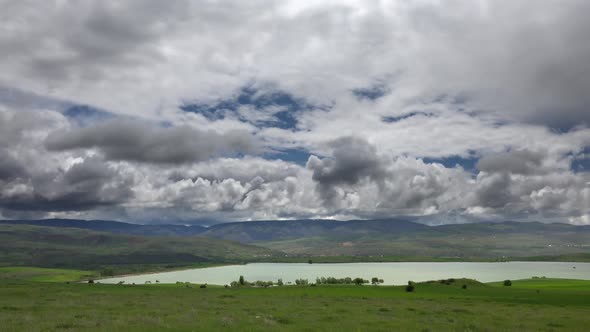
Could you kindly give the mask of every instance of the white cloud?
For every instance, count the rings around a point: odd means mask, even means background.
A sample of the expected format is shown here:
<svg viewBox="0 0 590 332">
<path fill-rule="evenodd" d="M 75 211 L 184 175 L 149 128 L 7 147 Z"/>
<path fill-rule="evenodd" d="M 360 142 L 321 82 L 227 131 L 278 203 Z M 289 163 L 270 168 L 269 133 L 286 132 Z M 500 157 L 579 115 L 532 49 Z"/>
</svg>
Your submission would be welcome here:
<svg viewBox="0 0 590 332">
<path fill-rule="evenodd" d="M 0 134 L 3 215 L 15 213 L 14 197 L 43 197 L 53 201 L 77 189 L 65 180 L 79 166 L 99 178 L 108 173 L 108 181 L 83 190 L 96 194 L 84 203 L 110 204 L 110 213 L 97 207 L 81 213 L 82 205 L 40 205 L 39 213 L 144 218 L 175 216 L 184 219 L 205 217 L 247 219 L 319 216 L 462 215 L 519 218 L 525 215 L 582 223 L 590 213 L 588 173 L 570 171 L 571 161 L 590 144 L 589 49 L 586 37 L 590 24 L 584 15 L 590 8 L 588 1 L 551 2 L 437 1 L 256 1 L 212 2 L 92 1 L 0 1 Z M 214 104 L 221 100 L 234 100 L 245 85 L 261 92 L 282 91 L 306 102 L 310 108 L 295 114 L 296 128 L 281 129 L 261 126 L 284 108 L 240 106 L 233 115 L 214 122 L 199 114 L 179 111 L 178 106 L 189 102 Z M 73 103 L 88 104 L 123 116 L 98 124 L 78 124 L 57 113 Z M 298 147 L 314 155 L 304 167 L 294 163 L 262 159 L 260 153 Z M 480 158 L 479 173 L 422 162 L 424 158 L 443 158 L 452 156 Z M 358 97 L 352 92 L 379 88 L 383 95 L 376 99 Z"/>
</svg>

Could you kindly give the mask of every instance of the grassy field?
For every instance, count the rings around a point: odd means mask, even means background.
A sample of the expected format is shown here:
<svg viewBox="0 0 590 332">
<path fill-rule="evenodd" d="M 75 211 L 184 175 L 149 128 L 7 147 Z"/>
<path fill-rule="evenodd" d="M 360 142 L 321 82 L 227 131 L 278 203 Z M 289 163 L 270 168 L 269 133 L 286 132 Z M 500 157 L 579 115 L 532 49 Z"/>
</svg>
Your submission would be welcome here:
<svg viewBox="0 0 590 332">
<path fill-rule="evenodd" d="M 428 331 L 586 331 L 590 322 L 590 281 L 551 279 L 536 279 L 513 281 L 512 287 L 505 287 L 501 283 L 481 284 L 474 281 L 459 279 L 449 285 L 438 282 L 417 284 L 414 292 L 410 293 L 400 286 L 289 286 L 265 288 L 233 288 L 211 287 L 203 289 L 195 285 L 116 285 L 29 281 L 34 280 L 63 280 L 70 276 L 76 279 L 87 271 L 51 271 L 48 278 L 22 280 L 24 269 L 13 271 L 3 269 L 0 279 L 0 331 L 150 331 L 157 330 L 180 331 L 379 331 L 387 330 Z M 40 275 L 44 271 L 30 270 Z"/>
<path fill-rule="evenodd" d="M 80 270 L 57 269 L 30 267 L 0 267 L 0 280 L 15 280 L 28 281 L 51 282 L 63 282 L 81 280 L 95 278 L 99 275 L 97 272 Z"/>
</svg>

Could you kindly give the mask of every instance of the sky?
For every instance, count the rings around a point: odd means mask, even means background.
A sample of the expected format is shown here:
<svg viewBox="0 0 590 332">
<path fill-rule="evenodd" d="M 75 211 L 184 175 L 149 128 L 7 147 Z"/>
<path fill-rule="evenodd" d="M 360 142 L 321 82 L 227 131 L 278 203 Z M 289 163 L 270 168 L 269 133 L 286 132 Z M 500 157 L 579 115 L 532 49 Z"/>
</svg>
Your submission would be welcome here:
<svg viewBox="0 0 590 332">
<path fill-rule="evenodd" d="M 444 1 L 338 1 L 264 0 L 190 1 L 130 0 L 126 1 L 0 0 L 0 219 L 64 218 L 109 219 L 143 223 L 205 224 L 226 221 L 319 218 L 336 219 L 409 218 L 431 224 L 510 220 L 590 224 L 590 42 L 589 0 Z"/>
</svg>

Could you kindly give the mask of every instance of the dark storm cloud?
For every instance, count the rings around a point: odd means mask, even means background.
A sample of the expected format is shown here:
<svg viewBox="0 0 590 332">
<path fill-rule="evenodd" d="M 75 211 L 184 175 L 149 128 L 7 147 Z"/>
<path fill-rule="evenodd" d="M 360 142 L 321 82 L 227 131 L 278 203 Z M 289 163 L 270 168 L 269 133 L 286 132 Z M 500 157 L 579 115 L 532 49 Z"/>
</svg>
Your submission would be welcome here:
<svg viewBox="0 0 590 332">
<path fill-rule="evenodd" d="M 10 180 L 21 177 L 26 175 L 23 165 L 9 154 L 8 151 L 0 149 L 0 182 L 6 180 Z"/>
<path fill-rule="evenodd" d="M 0 205 L 4 210 L 43 211 L 75 211 L 88 210 L 103 206 L 116 205 L 124 202 L 133 197 L 130 180 L 125 179 L 103 161 L 97 158 L 88 158 L 82 162 L 74 165 L 66 171 L 60 171 L 31 175 L 25 178 L 14 176 L 10 178 L 0 179 L 2 186 L 0 190 Z"/>
<path fill-rule="evenodd" d="M 493 208 L 502 208 L 514 200 L 510 190 L 511 180 L 509 175 L 505 173 L 500 174 L 495 174 L 483 180 L 481 184 L 477 187 L 476 194 L 478 204 L 481 206 Z"/>
<path fill-rule="evenodd" d="M 252 152 L 256 150 L 255 143 L 250 134 L 244 131 L 233 131 L 222 134 L 211 131 L 204 131 L 190 128 L 186 126 L 166 128 L 156 127 L 143 123 L 134 122 L 130 120 L 110 120 L 91 127 L 79 128 L 64 132 L 54 132 L 45 140 L 45 145 L 49 150 L 58 151 L 95 148 L 99 150 L 110 160 L 124 160 L 157 163 L 182 163 L 203 161 L 221 155 Z"/>
<path fill-rule="evenodd" d="M 313 171 L 313 180 L 317 181 L 320 185 L 327 186 L 341 184 L 347 184 L 352 185 L 358 183 L 362 178 L 381 179 L 385 174 L 383 169 L 375 147 L 363 139 L 355 137 L 343 137 L 332 142 L 328 145 L 333 149 L 332 158 L 328 158 L 321 160 L 314 156 L 310 157 L 307 164 L 307 168 Z"/>
<path fill-rule="evenodd" d="M 321 159 L 315 156 L 311 156 L 305 166 L 313 172 L 312 179 L 317 182 L 319 191 L 326 204 L 330 205 L 337 204 L 338 196 L 337 190 L 340 185 L 353 186 L 366 179 L 379 182 L 386 176 L 382 162 L 377 154 L 376 148 L 364 139 L 356 137 L 344 137 L 333 141 L 328 144 L 332 151 L 332 157 Z"/>
<path fill-rule="evenodd" d="M 529 175 L 539 173 L 543 171 L 541 167 L 542 162 L 545 157 L 545 154 L 538 152 L 533 152 L 525 150 L 520 151 L 512 151 L 488 155 L 481 158 L 478 162 L 476 167 L 481 171 L 492 173 L 508 173 L 525 175 Z"/>
</svg>

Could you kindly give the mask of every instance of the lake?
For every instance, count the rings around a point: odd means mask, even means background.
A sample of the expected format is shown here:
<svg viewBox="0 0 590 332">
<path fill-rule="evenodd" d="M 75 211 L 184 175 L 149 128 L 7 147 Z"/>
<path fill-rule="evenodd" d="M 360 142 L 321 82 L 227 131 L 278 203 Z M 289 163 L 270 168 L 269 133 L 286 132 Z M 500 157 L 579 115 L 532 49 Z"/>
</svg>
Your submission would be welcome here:
<svg viewBox="0 0 590 332">
<path fill-rule="evenodd" d="M 454 278 L 469 278 L 484 282 L 490 282 L 508 279 L 521 279 L 537 277 L 581 279 L 590 280 L 590 263 L 556 262 L 495 262 L 491 263 L 477 262 L 394 262 L 392 263 L 333 263 L 327 264 L 315 263 L 311 264 L 303 263 L 255 263 L 243 265 L 235 265 L 177 271 L 120 277 L 100 280 L 104 283 L 116 283 L 123 281 L 128 284 L 132 283 L 143 284 L 148 281 L 153 283 L 157 280 L 162 283 L 188 282 L 202 284 L 224 285 L 238 280 L 239 276 L 243 275 L 247 281 L 276 281 L 281 277 L 285 283 L 292 282 L 299 278 L 308 279 L 310 283 L 315 282 L 316 277 L 334 277 L 338 278 L 351 277 L 361 277 L 369 280 L 373 277 L 384 279 L 384 285 L 399 285 L 406 284 L 408 280 L 419 282 L 423 281 Z"/>
<path fill-rule="evenodd" d="M 469 278 L 484 282 L 499 281 L 507 279 L 524 279 L 534 277 L 581 279 L 590 280 L 590 263 L 550 262 L 512 262 L 492 263 L 450 262 L 441 263 L 425 262 L 405 263 L 336 263 L 324 264 L 316 263 L 312 264 L 302 263 L 255 263 L 243 265 L 233 265 L 177 271 L 128 276 L 100 280 L 104 283 L 117 283 L 121 281 L 128 283 L 143 284 L 148 281 L 153 283 L 157 280 L 161 283 L 189 282 L 201 284 L 224 285 L 238 280 L 241 275 L 248 281 L 276 281 L 281 277 L 285 283 L 292 282 L 299 278 L 309 279 L 310 283 L 315 281 L 316 277 L 354 278 L 359 277 L 370 280 L 374 277 L 378 277 L 384 280 L 384 285 L 399 285 L 406 284 L 408 280 L 421 281 L 455 278 Z"/>
</svg>

